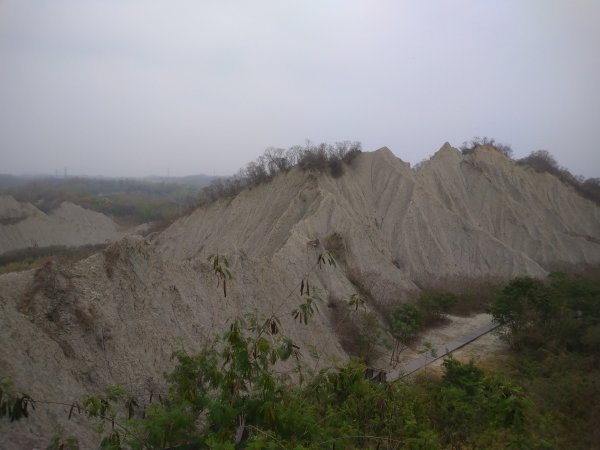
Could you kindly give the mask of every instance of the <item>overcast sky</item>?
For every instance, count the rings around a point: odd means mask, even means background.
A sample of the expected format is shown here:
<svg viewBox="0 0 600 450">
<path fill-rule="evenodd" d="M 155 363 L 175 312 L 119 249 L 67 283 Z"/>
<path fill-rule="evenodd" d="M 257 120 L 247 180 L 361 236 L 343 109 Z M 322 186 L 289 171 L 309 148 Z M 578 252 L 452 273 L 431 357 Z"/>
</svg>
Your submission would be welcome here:
<svg viewBox="0 0 600 450">
<path fill-rule="evenodd" d="M 231 174 L 269 146 L 288 147 L 309 138 L 313 141 L 361 140 L 365 151 L 387 146 L 400 158 L 413 164 L 434 153 L 446 140 L 456 147 L 476 134 L 512 144 L 516 158 L 538 149 L 546 149 L 575 174 L 600 177 L 600 0 L 455 0 L 451 1 L 349 0 L 213 0 L 0 0 L 0 173 L 53 173 L 66 167 L 70 174 L 127 176 L 206 173 Z"/>
</svg>

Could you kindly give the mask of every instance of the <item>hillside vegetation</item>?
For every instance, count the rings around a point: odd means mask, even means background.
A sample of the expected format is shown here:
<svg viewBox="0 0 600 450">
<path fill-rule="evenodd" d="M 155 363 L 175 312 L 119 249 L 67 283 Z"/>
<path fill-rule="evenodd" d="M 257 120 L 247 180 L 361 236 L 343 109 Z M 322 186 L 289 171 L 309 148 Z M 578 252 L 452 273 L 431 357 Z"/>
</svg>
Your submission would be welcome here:
<svg viewBox="0 0 600 450">
<path fill-rule="evenodd" d="M 560 165 L 551 153 L 546 150 L 533 151 L 526 157 L 516 160 L 517 164 L 530 168 L 540 173 L 548 173 L 556 177 L 567 185 L 573 187 L 580 195 L 593 201 L 597 204 L 600 204 L 600 178 L 595 177 L 586 179 L 585 177 L 578 175 L 574 175 L 565 167 Z M 466 155 L 474 153 L 478 149 L 484 150 L 491 149 L 499 152 L 512 159 L 513 151 L 510 145 L 497 142 L 492 138 L 482 137 L 475 137 L 471 141 L 463 143 L 461 147 L 462 154 Z"/>
<path fill-rule="evenodd" d="M 262 318 L 252 314 L 234 320 L 224 334 L 204 346 L 200 352 L 175 351 L 176 368 L 165 378 L 168 387 L 162 395 L 148 401 L 118 386 L 103 394 L 90 396 L 73 406 L 69 414 L 85 414 L 107 427 L 100 447 L 104 449 L 179 448 L 318 449 L 322 448 L 371 449 L 428 448 L 592 448 L 600 444 L 597 422 L 600 412 L 600 281 L 554 273 L 545 281 L 528 278 L 516 279 L 500 289 L 491 310 L 512 350 L 508 367 L 485 371 L 472 362 L 461 362 L 450 357 L 445 360 L 442 379 L 425 375 L 414 382 L 399 381 L 381 384 L 364 379 L 365 366 L 356 359 L 338 368 L 327 368 L 314 372 L 302 364 L 302 350 L 285 333 L 277 316 Z M 26 396 L 5 398 L 4 415 L 16 419 L 24 418 L 26 405 L 35 406 L 35 400 Z M 51 449 L 74 442 L 64 435 L 55 437 Z M 276 370 L 282 361 L 293 361 L 289 370 Z M 37 408 L 51 407 L 38 401 Z"/>
<path fill-rule="evenodd" d="M 304 146 L 296 145 L 286 149 L 270 147 L 261 156 L 247 164 L 245 168 L 240 169 L 237 174 L 229 178 L 213 180 L 209 186 L 203 188 L 200 198 L 202 204 L 209 203 L 221 198 L 235 196 L 243 190 L 271 181 L 274 177 L 281 173 L 286 173 L 296 166 L 305 171 L 327 172 L 334 178 L 341 177 L 344 173 L 344 166 L 350 164 L 354 158 L 362 152 L 362 144 L 358 142 L 343 141 L 332 144 L 323 143 L 319 144 L 314 144 L 307 140 Z"/>
</svg>

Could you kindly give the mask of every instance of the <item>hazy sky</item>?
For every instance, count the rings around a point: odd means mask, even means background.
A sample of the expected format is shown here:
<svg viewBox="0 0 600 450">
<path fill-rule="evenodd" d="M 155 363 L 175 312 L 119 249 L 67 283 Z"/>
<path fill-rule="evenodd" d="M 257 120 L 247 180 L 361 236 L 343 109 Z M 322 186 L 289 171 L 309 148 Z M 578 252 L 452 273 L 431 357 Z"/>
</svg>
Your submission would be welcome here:
<svg viewBox="0 0 600 450">
<path fill-rule="evenodd" d="M 537 149 L 546 149 L 576 174 L 600 177 L 600 0 L 454 0 L 450 1 L 352 0 L 210 0 L 0 0 L 0 173 L 53 173 L 67 167 L 70 174 L 134 176 L 152 174 L 232 173 L 270 146 L 288 147 L 309 138 L 314 141 L 361 140 L 366 151 L 386 145 L 403 160 L 415 163 L 435 152 L 446 140 L 456 146 L 475 135 L 488 136 L 513 145 L 517 158 Z"/>
</svg>

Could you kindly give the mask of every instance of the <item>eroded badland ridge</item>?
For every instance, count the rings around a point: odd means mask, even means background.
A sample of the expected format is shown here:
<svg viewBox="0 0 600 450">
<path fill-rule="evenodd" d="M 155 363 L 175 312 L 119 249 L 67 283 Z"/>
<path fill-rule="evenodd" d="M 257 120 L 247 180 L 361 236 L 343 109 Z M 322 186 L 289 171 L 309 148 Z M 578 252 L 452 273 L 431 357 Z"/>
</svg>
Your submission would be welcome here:
<svg viewBox="0 0 600 450">
<path fill-rule="evenodd" d="M 49 213 L 45 213 L 30 203 L 18 202 L 10 195 L 0 195 L 0 254 L 30 247 L 65 246 L 79 246 L 93 244 L 102 244 L 117 239 L 123 235 L 114 221 L 103 214 L 83 208 L 70 202 L 63 202 L 55 209 Z"/>
<path fill-rule="evenodd" d="M 358 155 L 338 178 L 297 168 L 227 199 L 220 199 L 179 220 L 161 233 L 150 237 L 128 236 L 111 245 L 107 250 L 70 266 L 51 264 L 37 271 L 0 275 L 0 367 L 35 398 L 71 400 L 118 382 L 139 390 L 155 387 L 170 364 L 171 351 L 182 345 L 193 350 L 224 329 L 229 319 L 253 310 L 266 314 L 290 311 L 301 302 L 297 288 L 302 279 L 319 289 L 321 298 L 310 328 L 294 323 L 290 314 L 282 315 L 285 331 L 302 346 L 315 345 L 323 354 L 346 358 L 326 307 L 331 298 L 348 298 L 361 283 L 371 294 L 376 305 L 383 306 L 401 302 L 408 293 L 435 279 L 495 277 L 506 279 L 520 275 L 542 276 L 557 265 L 600 264 L 600 206 L 582 197 L 555 177 L 523 168 L 498 152 L 483 149 L 466 156 L 446 144 L 428 161 L 415 170 L 397 158 L 386 148 Z M 60 409 L 53 413 L 43 413 L 1 431 L 0 446 L 31 447 L 52 432 L 52 423 L 65 414 Z M 226 299 L 207 262 L 209 254 L 227 255 L 234 278 L 228 283 Z M 317 257 L 328 248 L 337 255 L 337 267 L 317 268 Z M 91 434 L 76 417 L 73 431 L 84 439 Z"/>
</svg>

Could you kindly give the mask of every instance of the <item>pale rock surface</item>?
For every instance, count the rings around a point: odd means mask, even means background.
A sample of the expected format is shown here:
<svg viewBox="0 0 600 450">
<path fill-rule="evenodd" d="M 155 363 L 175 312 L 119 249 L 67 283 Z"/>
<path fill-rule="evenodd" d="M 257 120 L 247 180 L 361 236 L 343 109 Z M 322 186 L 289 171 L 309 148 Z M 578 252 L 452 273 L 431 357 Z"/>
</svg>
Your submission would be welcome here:
<svg viewBox="0 0 600 450">
<path fill-rule="evenodd" d="M 307 349 L 314 345 L 323 356 L 346 359 L 333 326 L 330 307 L 332 299 L 348 299 L 360 283 L 373 295 L 374 306 L 384 307 L 400 303 L 426 282 L 454 277 L 477 278 L 485 276 L 506 279 L 519 275 L 544 276 L 553 264 L 600 264 L 600 208 L 551 176 L 534 173 L 493 151 L 478 151 L 466 157 L 446 144 L 432 159 L 415 170 L 397 158 L 386 148 L 359 155 L 340 178 L 293 169 L 269 182 L 196 210 L 153 238 L 126 236 L 103 251 L 72 266 L 52 265 L 35 274 L 31 272 L 0 275 L 0 364 L 3 376 L 14 378 L 17 387 L 37 398 L 70 402 L 119 382 L 144 398 L 161 387 L 162 374 L 172 367 L 171 352 L 178 347 L 196 351 L 225 329 L 231 319 L 249 312 L 282 317 L 282 330 L 299 344 L 307 364 L 315 363 Z M 86 449 L 95 439 L 81 418 L 67 424 L 65 407 L 39 408 L 30 418 L 15 425 L 0 424 L 0 448 L 44 447 L 56 423 L 62 423 L 69 432 L 78 436 Z M 308 326 L 294 322 L 290 312 L 303 301 L 300 295 L 301 279 L 320 290 L 318 310 Z M 233 275 L 225 298 L 206 260 L 214 252 L 228 257 Z M 337 267 L 317 266 L 318 256 L 334 232 L 343 238 L 337 251 Z"/>
<path fill-rule="evenodd" d="M 56 209 L 46 214 L 31 204 L 17 202 L 12 196 L 0 196 L 0 254 L 13 250 L 31 247 L 62 246 L 79 246 L 89 244 L 98 244 L 110 242 L 123 236 L 123 232 L 119 231 L 117 225 L 108 217 L 100 213 L 86 209 L 72 203 L 64 202 Z"/>
</svg>

